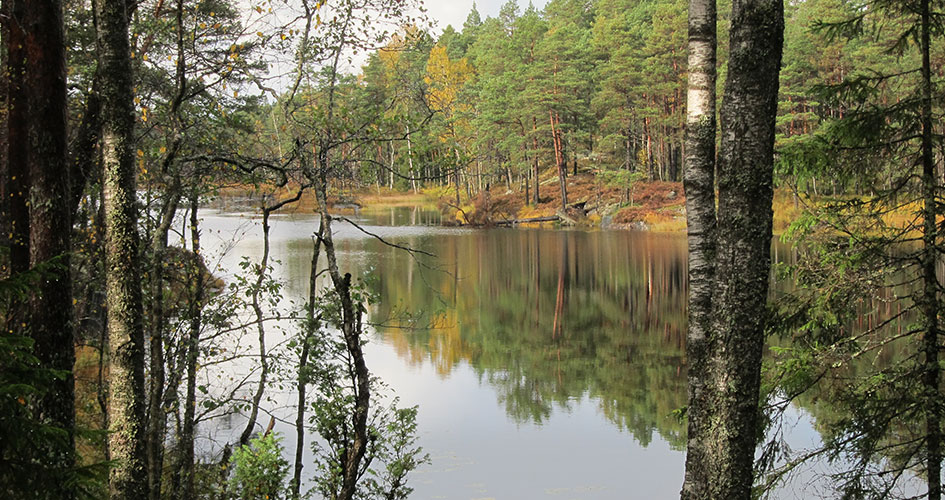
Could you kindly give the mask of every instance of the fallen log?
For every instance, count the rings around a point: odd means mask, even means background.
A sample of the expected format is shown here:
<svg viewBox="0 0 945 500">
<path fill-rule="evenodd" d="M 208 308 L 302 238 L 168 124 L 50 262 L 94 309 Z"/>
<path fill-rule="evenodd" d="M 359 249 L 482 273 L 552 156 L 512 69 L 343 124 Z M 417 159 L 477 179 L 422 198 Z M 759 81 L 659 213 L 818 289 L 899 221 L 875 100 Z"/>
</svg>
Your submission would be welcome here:
<svg viewBox="0 0 945 500">
<path fill-rule="evenodd" d="M 519 224 L 526 223 L 549 222 L 553 222 L 562 220 L 556 215 L 554 216 L 534 217 L 530 218 L 495 221 L 494 224 L 502 226 L 513 226 Z"/>
</svg>

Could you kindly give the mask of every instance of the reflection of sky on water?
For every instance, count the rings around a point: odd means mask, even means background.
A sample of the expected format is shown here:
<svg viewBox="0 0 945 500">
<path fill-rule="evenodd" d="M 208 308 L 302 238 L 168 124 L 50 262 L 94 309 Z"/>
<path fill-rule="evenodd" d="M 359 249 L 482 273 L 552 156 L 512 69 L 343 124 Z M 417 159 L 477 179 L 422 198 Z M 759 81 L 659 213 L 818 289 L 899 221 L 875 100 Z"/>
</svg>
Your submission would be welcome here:
<svg viewBox="0 0 945 500">
<path fill-rule="evenodd" d="M 369 268 L 376 276 L 373 285 L 389 303 L 371 307 L 372 320 L 388 323 L 390 305 L 423 309 L 427 320 L 438 313 L 440 330 L 391 329 L 373 334 L 365 352 L 370 369 L 395 391 L 403 405 L 419 405 L 419 442 L 434 461 L 411 476 L 415 499 L 581 499 L 670 498 L 678 496 L 684 461 L 679 424 L 668 413 L 685 402 L 680 319 L 684 302 L 685 242 L 682 236 L 640 233 L 514 230 L 469 230 L 431 226 L 392 227 L 388 224 L 436 221 L 436 215 L 400 208 L 351 216 L 375 236 L 369 236 L 346 222 L 335 223 L 335 238 L 341 264 L 356 275 Z M 316 216 L 289 215 L 272 217 L 271 246 L 276 278 L 286 282 L 283 304 L 306 300 L 312 234 L 317 228 Z M 203 217 L 205 255 L 228 275 L 245 255 L 256 261 L 262 253 L 261 229 L 257 218 L 206 212 Z M 293 393 L 273 391 L 269 408 L 283 421 L 275 424 L 290 455 L 295 445 Z M 809 448 L 820 441 L 805 411 L 792 408 L 787 442 L 795 449 Z M 794 483 L 798 490 L 780 492 L 778 498 L 804 498 L 823 485 L 811 484 L 811 471 L 799 471 Z M 204 426 L 220 443 L 245 425 L 238 417 Z M 384 247 L 375 237 L 437 254 L 435 261 L 420 255 L 424 268 L 402 251 Z M 554 350 L 576 357 L 562 369 L 541 369 L 542 352 L 552 356 Z M 230 373 L 245 373 L 252 365 L 244 361 L 226 369 Z M 274 345 L 286 337 L 271 327 L 267 342 Z M 311 471 L 311 450 L 305 450 L 306 470 Z"/>
</svg>

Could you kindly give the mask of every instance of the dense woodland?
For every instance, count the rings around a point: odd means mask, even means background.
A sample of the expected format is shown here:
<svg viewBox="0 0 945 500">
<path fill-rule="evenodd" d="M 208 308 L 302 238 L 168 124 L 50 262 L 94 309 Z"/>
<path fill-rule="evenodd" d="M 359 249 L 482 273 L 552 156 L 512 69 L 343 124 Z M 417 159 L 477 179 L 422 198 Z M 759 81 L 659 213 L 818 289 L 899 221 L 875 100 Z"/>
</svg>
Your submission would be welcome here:
<svg viewBox="0 0 945 500">
<path fill-rule="evenodd" d="M 632 206 L 631 185 L 684 181 L 689 248 L 688 277 L 675 268 L 660 290 L 674 298 L 668 316 L 689 315 L 685 351 L 689 401 L 640 401 L 624 396 L 620 377 L 573 388 L 608 399 L 607 417 L 645 441 L 654 429 L 687 451 L 685 478 L 679 477 L 684 499 L 747 499 L 770 491 L 807 460 L 828 459 L 836 495 L 847 498 L 940 497 L 944 407 L 941 386 L 943 98 L 945 12 L 941 0 L 805 1 L 753 0 L 552 0 L 541 10 L 509 1 L 494 18 L 471 11 L 462 27 L 435 28 L 417 1 L 387 0 L 93 0 L 3 0 L 0 177 L 0 322 L 0 494 L 12 498 L 257 498 L 400 499 L 409 496 L 408 474 L 430 460 L 417 445 L 416 407 L 401 407 L 365 362 L 366 307 L 387 295 L 345 274 L 336 254 L 331 223 L 355 223 L 334 209 L 364 191 L 428 193 L 452 217 L 488 203 L 492 192 L 513 193 L 526 205 L 555 204 L 565 211 L 581 200 L 567 192 L 577 178 L 628 193 L 620 204 Z M 239 195 L 261 219 L 261 258 L 243 259 L 237 279 L 222 281 L 203 258 L 200 209 L 216 198 Z M 318 215 L 305 303 L 285 307 L 269 250 L 270 215 L 300 205 Z M 780 441 L 779 418 L 793 403 L 812 406 L 824 440 L 821 448 L 796 454 Z M 772 269 L 770 251 L 774 191 L 789 192 L 800 215 L 783 237 L 798 255 Z M 275 387 L 292 392 L 297 447 L 284 450 L 262 408 Z M 197 448 L 202 423 L 238 413 L 241 430 L 212 451 Z M 614 304 L 576 304 L 590 328 L 609 310 L 646 301 L 627 292 L 639 275 L 614 284 Z M 547 411 L 510 379 L 494 381 L 521 420 L 540 419 Z M 639 349 L 675 365 L 665 373 L 626 375 L 659 383 L 681 367 L 682 346 L 670 353 L 643 342 Z M 496 325 L 488 333 L 527 352 L 536 340 Z M 658 423 L 632 418 L 634 405 L 684 420 Z M 234 360 L 252 365 L 246 374 L 205 382 Z M 618 333 L 607 330 L 593 356 L 605 361 Z M 787 292 L 768 294 L 771 273 L 793 280 Z M 517 282 L 506 307 L 539 291 Z M 427 255 L 421 250 L 390 244 L 404 261 Z M 917 495 L 900 488 L 912 476 L 927 482 Z M 314 436 L 315 463 L 303 463 L 303 445 Z M 541 371 L 540 360 L 522 359 L 523 370 Z M 509 352 L 484 352 L 487 365 Z M 567 247 L 547 254 L 568 262 Z M 688 287 L 687 314 L 677 293 Z M 274 330 L 287 340 L 271 346 Z M 548 401 L 568 395 L 548 390 Z"/>
</svg>

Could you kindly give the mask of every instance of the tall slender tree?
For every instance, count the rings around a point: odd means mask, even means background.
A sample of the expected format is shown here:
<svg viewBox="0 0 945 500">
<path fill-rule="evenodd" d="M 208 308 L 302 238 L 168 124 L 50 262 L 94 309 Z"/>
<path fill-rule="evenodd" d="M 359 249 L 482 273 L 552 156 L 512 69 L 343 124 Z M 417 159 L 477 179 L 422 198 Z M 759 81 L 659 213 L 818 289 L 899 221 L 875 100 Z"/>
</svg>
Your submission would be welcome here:
<svg viewBox="0 0 945 500">
<path fill-rule="evenodd" d="M 110 472 L 109 481 L 110 497 L 117 499 L 138 499 L 147 497 L 148 487 L 145 465 L 145 415 L 143 315 L 138 254 L 137 217 L 134 162 L 134 97 L 129 39 L 127 2 L 120 0 L 100 0 L 97 5 L 103 115 L 101 136 L 102 144 L 106 250 L 106 301 L 109 356 L 108 413 L 110 454 L 115 463 Z"/>
<path fill-rule="evenodd" d="M 708 477 L 702 463 L 705 458 L 709 426 L 704 414 L 708 401 L 706 374 L 708 350 L 708 337 L 711 330 L 713 284 L 715 268 L 715 234 L 716 226 L 715 189 L 716 129 L 716 74 L 717 20 L 715 0 L 689 0 L 689 44 L 686 143 L 687 151 L 684 178 L 686 196 L 689 279 L 688 326 L 686 351 L 688 362 L 688 435 L 686 469 L 681 498 L 686 500 L 704 498 L 708 491 Z"/>
<path fill-rule="evenodd" d="M 69 251 L 71 222 L 67 157 L 66 78 L 62 2 L 58 0 L 26 1 L 10 0 L 7 20 L 12 45 L 8 55 L 10 87 L 8 126 L 8 155 L 12 221 L 15 225 L 11 259 L 13 272 L 26 271 L 25 267 L 43 270 L 44 276 L 35 287 L 27 307 L 21 310 L 20 321 L 27 325 L 33 344 L 34 353 L 42 367 L 62 374 L 37 401 L 31 402 L 33 419 L 42 425 L 54 427 L 62 431 L 51 439 L 36 439 L 34 448 L 22 451 L 50 474 L 35 493 L 38 498 L 74 498 L 75 485 L 71 475 L 75 467 L 74 438 L 75 407 L 72 371 L 74 362 L 73 315 Z"/>
</svg>

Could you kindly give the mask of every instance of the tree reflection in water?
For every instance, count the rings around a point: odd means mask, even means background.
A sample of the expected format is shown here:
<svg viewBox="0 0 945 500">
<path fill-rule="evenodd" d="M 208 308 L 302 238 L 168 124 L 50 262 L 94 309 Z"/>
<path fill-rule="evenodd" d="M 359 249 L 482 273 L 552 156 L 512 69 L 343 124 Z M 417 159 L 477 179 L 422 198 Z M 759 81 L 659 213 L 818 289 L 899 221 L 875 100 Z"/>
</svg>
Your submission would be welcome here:
<svg viewBox="0 0 945 500">
<path fill-rule="evenodd" d="M 404 359 L 414 364 L 430 361 L 444 378 L 460 363 L 468 363 L 482 379 L 494 387 L 509 416 L 518 422 L 542 423 L 555 411 L 568 411 L 574 401 L 587 397 L 595 401 L 606 418 L 634 436 L 645 447 L 656 432 L 678 450 L 684 446 L 684 425 L 671 414 L 685 405 L 685 240 L 675 235 L 563 231 L 493 230 L 414 242 L 435 253 L 440 266 L 450 273 L 419 268 L 410 256 L 395 249 L 381 249 L 374 291 L 385 299 L 372 313 L 372 320 L 389 325 L 378 329 Z M 427 308 L 422 318 L 401 316 L 398 308 Z"/>
</svg>

